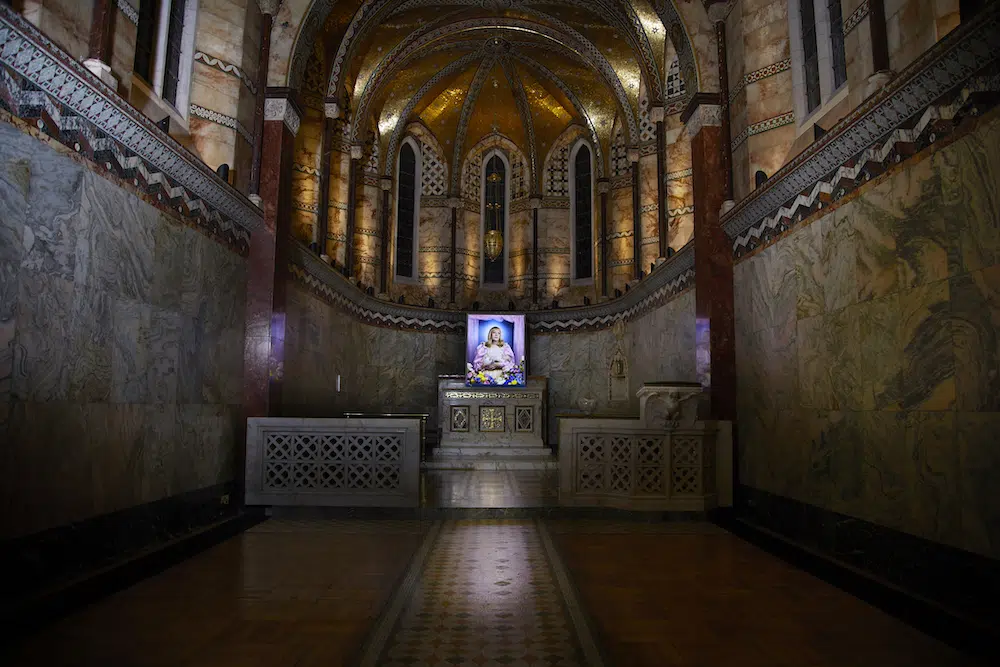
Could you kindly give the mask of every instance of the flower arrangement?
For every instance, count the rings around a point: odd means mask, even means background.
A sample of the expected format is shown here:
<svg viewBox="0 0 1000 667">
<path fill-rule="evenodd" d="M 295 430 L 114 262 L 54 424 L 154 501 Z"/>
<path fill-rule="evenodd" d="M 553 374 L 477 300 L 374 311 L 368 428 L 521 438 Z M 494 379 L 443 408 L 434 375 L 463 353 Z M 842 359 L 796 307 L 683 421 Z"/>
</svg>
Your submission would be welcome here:
<svg viewBox="0 0 1000 667">
<path fill-rule="evenodd" d="M 526 372 L 525 361 L 523 358 L 518 365 L 508 370 L 489 374 L 484 371 L 475 371 L 471 364 L 467 364 L 466 383 L 468 385 L 501 386 L 526 386 Z"/>
</svg>

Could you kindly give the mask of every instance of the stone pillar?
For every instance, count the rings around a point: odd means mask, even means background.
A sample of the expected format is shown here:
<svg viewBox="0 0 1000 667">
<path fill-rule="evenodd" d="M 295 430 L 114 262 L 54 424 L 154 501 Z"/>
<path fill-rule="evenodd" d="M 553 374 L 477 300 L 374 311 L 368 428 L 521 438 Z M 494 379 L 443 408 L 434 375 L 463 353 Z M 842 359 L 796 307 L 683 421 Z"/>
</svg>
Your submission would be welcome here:
<svg viewBox="0 0 1000 667">
<path fill-rule="evenodd" d="M 668 241 L 668 205 L 665 193 L 666 162 L 666 145 L 664 108 L 660 106 L 650 108 L 650 119 L 655 122 L 656 132 L 657 180 L 658 228 L 658 238 L 659 242 L 658 259 L 667 257 Z"/>
<path fill-rule="evenodd" d="M 869 38 L 871 46 L 873 72 L 869 77 L 865 93 L 867 97 L 876 92 L 890 81 L 894 75 L 890 68 L 884 0 L 869 0 L 868 24 L 870 33 Z"/>
<path fill-rule="evenodd" d="M 357 175 L 363 155 L 363 146 L 356 144 L 351 146 L 351 157 L 348 175 L 348 191 L 345 260 L 344 272 L 347 277 L 353 279 L 356 274 L 354 270 L 355 240 L 355 234 L 357 214 Z"/>
<path fill-rule="evenodd" d="M 113 0 L 94 0 L 92 21 L 90 29 L 88 48 L 88 58 L 83 62 L 84 66 L 108 86 L 117 91 L 118 81 L 112 73 L 111 63 L 112 59 L 114 27 L 118 12 L 117 5 Z"/>
<path fill-rule="evenodd" d="M 608 197 L 610 189 L 609 179 L 603 178 L 597 181 L 597 187 L 600 198 L 600 211 L 601 221 L 599 230 L 600 236 L 600 271 L 601 275 L 600 290 L 600 297 L 608 297 L 608 273 L 609 269 L 608 262 Z"/>
<path fill-rule="evenodd" d="M 261 30 L 257 77 L 257 95 L 254 119 L 254 141 L 252 155 L 250 180 L 248 191 L 252 199 L 260 195 L 261 164 L 263 139 L 264 116 L 270 47 L 273 19 L 281 0 L 258 0 L 258 4 L 262 13 L 261 20 Z"/>
<path fill-rule="evenodd" d="M 724 20 L 715 21 L 715 25 L 718 53 L 718 64 L 720 85 L 721 119 L 721 130 L 723 146 L 722 159 L 722 166 L 724 173 L 725 199 L 732 199 L 733 185 L 729 98 L 728 77 L 728 68 L 726 44 L 726 26 Z"/>
<path fill-rule="evenodd" d="M 268 97 L 265 104 L 263 138 L 265 160 L 261 164 L 260 197 L 263 209 L 264 225 L 252 233 L 247 283 L 246 320 L 246 338 L 244 364 L 244 406 L 248 417 L 276 416 L 280 408 L 283 371 L 285 327 L 285 286 L 287 270 L 286 249 L 290 233 L 291 191 L 291 167 L 294 155 L 294 139 L 299 127 L 301 115 L 288 97 Z"/>
<path fill-rule="evenodd" d="M 388 296 L 389 271 L 390 259 L 389 255 L 390 243 L 389 213 L 391 202 L 392 179 L 385 176 L 379 180 L 382 193 L 382 200 L 380 224 L 381 247 L 380 296 Z"/>
<path fill-rule="evenodd" d="M 538 276 L 539 260 L 538 262 L 539 246 L 539 239 L 538 235 L 539 227 L 539 213 L 542 203 L 542 198 L 539 196 L 532 196 L 529 201 L 532 211 L 532 302 L 537 305 L 539 301 Z"/>
<path fill-rule="evenodd" d="M 736 391 L 733 290 L 733 264 L 731 243 L 719 223 L 721 208 L 726 200 L 725 183 L 719 176 L 726 147 L 723 142 L 720 107 L 717 98 L 711 99 L 706 94 L 694 97 L 682 117 L 692 144 L 692 185 L 694 201 L 694 234 L 696 305 L 696 368 L 698 379 L 709 399 L 704 418 L 734 420 L 736 416 Z"/>
<path fill-rule="evenodd" d="M 317 227 L 314 239 L 315 246 L 314 250 L 326 262 L 330 262 L 330 256 L 327 247 L 329 232 L 330 169 L 334 127 L 334 119 L 325 116 L 320 149 L 320 167 L 317 220 Z"/>
<path fill-rule="evenodd" d="M 633 232 L 633 278 L 638 280 L 642 271 L 641 252 L 642 239 L 641 218 L 641 198 L 639 164 L 640 153 L 638 148 L 628 148 L 628 158 L 631 164 L 632 200 Z"/>
<path fill-rule="evenodd" d="M 456 298 L 457 294 L 457 237 L 458 215 L 460 209 L 463 205 L 462 199 L 458 197 L 453 197 L 448 199 L 447 203 L 451 210 L 450 256 L 450 270 L 449 307 L 454 308 L 457 304 Z"/>
</svg>

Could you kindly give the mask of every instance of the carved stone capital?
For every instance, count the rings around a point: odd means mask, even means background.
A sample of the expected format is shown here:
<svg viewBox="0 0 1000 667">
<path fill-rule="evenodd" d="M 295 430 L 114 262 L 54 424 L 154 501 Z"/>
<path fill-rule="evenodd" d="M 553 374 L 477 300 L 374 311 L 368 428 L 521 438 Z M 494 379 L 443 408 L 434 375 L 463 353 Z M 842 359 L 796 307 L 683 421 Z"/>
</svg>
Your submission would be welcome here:
<svg viewBox="0 0 1000 667">
<path fill-rule="evenodd" d="M 627 155 L 629 162 L 634 163 L 639 162 L 640 158 L 640 152 L 639 148 L 635 147 L 631 147 L 627 149 Z"/>
<path fill-rule="evenodd" d="M 665 118 L 665 110 L 663 106 L 652 106 L 649 111 L 650 120 L 655 123 L 663 122 Z"/>
<path fill-rule="evenodd" d="M 282 3 L 282 0 L 256 0 L 262 14 L 268 14 L 272 16 L 275 16 Z"/>
<path fill-rule="evenodd" d="M 609 179 L 603 178 L 597 180 L 597 187 L 598 193 L 603 194 L 607 194 L 610 190 L 610 184 Z"/>
<path fill-rule="evenodd" d="M 363 158 L 364 151 L 364 147 L 359 144 L 355 144 L 351 146 L 351 160 L 359 160 Z"/>
<path fill-rule="evenodd" d="M 324 107 L 325 117 L 332 119 L 339 119 L 342 113 L 342 110 L 339 104 L 335 102 L 325 102 Z"/>
<path fill-rule="evenodd" d="M 387 177 L 382 177 L 380 180 L 380 186 L 383 191 L 391 191 L 393 183 L 392 179 Z"/>
<path fill-rule="evenodd" d="M 274 97 L 265 99 L 264 112 L 265 121 L 283 121 L 286 126 L 293 135 L 296 135 L 301 125 L 301 119 L 293 104 L 289 99 L 281 97 Z"/>
<path fill-rule="evenodd" d="M 542 197 L 533 197 L 529 199 L 529 204 L 532 209 L 542 209 Z"/>
<path fill-rule="evenodd" d="M 459 197 L 451 197 L 446 200 L 447 207 L 454 209 L 460 209 L 464 207 L 463 200 Z"/>
</svg>

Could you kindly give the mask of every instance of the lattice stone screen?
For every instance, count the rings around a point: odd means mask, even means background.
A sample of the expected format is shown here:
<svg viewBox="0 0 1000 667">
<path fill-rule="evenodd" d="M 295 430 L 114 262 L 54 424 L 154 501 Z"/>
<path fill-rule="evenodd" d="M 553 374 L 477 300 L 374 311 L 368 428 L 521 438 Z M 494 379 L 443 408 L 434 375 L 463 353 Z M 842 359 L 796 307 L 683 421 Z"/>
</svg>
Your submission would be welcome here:
<svg viewBox="0 0 1000 667">
<path fill-rule="evenodd" d="M 716 489 L 715 450 L 716 432 L 712 430 L 692 429 L 661 432 L 621 428 L 601 430 L 582 427 L 561 429 L 560 446 L 560 503 L 574 505 L 607 505 L 651 509 L 701 510 L 711 507 Z"/>
<path fill-rule="evenodd" d="M 248 420 L 246 480 L 248 505 L 349 506 L 417 506 L 419 483 L 419 443 L 420 421 L 416 419 L 322 419 L 254 418 Z"/>
</svg>

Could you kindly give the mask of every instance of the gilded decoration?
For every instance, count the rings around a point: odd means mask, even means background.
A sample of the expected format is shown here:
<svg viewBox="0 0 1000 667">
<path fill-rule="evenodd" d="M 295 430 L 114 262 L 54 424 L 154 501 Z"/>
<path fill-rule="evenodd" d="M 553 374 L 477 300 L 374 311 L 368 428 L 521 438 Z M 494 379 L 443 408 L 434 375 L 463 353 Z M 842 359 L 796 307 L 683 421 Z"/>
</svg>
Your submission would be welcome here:
<svg viewBox="0 0 1000 667">
<path fill-rule="evenodd" d="M 505 432 L 505 408 L 502 406 L 480 406 L 479 413 L 479 431 L 487 433 L 494 432 Z"/>
</svg>

